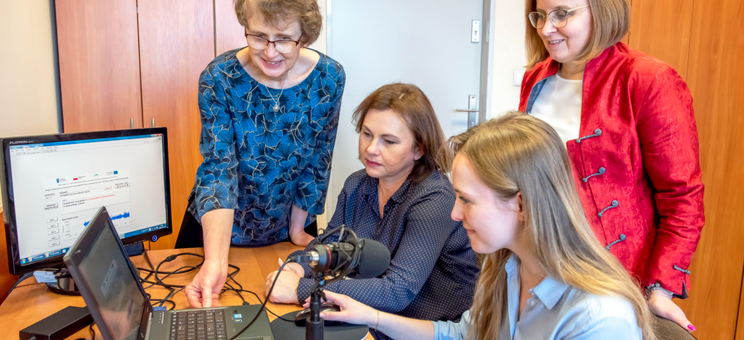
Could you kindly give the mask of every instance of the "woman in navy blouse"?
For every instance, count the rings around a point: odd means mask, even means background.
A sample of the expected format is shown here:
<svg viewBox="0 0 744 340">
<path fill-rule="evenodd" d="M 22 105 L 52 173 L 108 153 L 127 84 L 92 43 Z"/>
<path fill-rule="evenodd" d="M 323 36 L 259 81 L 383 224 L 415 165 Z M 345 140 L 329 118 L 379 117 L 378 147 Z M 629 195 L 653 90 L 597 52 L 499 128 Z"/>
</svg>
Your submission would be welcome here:
<svg viewBox="0 0 744 340">
<path fill-rule="evenodd" d="M 359 157 L 365 168 L 348 177 L 339 196 L 336 210 L 329 224 L 329 229 L 343 224 L 354 230 L 358 237 L 376 240 L 387 246 L 392 255 L 391 263 L 385 274 L 374 279 L 344 280 L 326 285 L 326 290 L 345 294 L 381 310 L 409 317 L 432 320 L 456 320 L 471 304 L 478 273 L 475 253 L 471 248 L 465 230 L 448 215 L 456 201 L 450 181 L 445 174 L 449 168 L 451 153 L 446 151 L 443 133 L 430 102 L 418 87 L 408 84 L 392 84 L 381 87 L 365 99 L 355 110 L 354 117 L 359 138 Z M 290 263 L 279 277 L 270 299 L 279 303 L 297 303 L 308 298 L 313 281 L 310 267 Z M 276 271 L 267 277 L 267 287 L 271 287 Z M 372 331 L 376 339 L 387 339 L 384 334 Z"/>
<path fill-rule="evenodd" d="M 306 245 L 314 238 L 303 231 L 317 214 L 323 213 L 345 77 L 343 69 L 339 63 L 316 51 L 306 48 L 319 37 L 322 20 L 316 0 L 235 0 L 235 8 L 238 19 L 245 29 L 247 47 L 226 52 L 213 60 L 201 74 L 199 82 L 199 105 L 202 123 L 200 147 L 204 160 L 198 169 L 191 200 L 176 247 L 204 245 L 205 261 L 200 271 L 186 289 L 189 304 L 196 307 L 215 305 L 226 278 L 229 244 L 256 246 L 272 244 L 290 238 L 294 244 Z"/>
</svg>

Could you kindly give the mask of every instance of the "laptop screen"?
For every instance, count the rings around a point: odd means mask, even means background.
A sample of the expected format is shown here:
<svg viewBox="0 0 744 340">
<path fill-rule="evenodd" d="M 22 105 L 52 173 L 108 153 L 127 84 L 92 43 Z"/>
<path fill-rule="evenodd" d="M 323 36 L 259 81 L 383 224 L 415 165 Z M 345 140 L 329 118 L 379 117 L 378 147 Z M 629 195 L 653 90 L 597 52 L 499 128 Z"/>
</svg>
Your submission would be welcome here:
<svg viewBox="0 0 744 340">
<path fill-rule="evenodd" d="M 137 279 L 129 268 L 128 260 L 124 255 L 110 227 L 105 227 L 95 239 L 82 258 L 78 266 L 79 273 L 89 290 L 97 309 L 101 315 L 107 328 L 114 340 L 127 339 L 136 340 L 145 304 L 145 298 L 139 288 Z M 106 220 L 106 223 L 111 223 L 108 218 L 97 218 L 96 221 Z"/>
</svg>

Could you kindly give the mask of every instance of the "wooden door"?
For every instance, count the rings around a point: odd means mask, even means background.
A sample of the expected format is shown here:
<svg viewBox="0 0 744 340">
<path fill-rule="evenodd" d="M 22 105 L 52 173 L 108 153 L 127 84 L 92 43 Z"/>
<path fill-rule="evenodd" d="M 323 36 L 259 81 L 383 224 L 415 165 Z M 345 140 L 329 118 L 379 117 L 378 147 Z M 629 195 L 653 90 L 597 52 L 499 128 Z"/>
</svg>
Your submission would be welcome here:
<svg viewBox="0 0 744 340">
<path fill-rule="evenodd" d="M 244 29 L 238 21 L 233 4 L 233 0 L 214 0 L 215 8 L 215 55 L 217 56 L 225 52 L 233 49 L 248 46 L 244 34 Z"/>
<path fill-rule="evenodd" d="M 55 0 L 62 110 L 64 129 L 66 133 L 130 128 L 130 121 L 136 127 L 142 127 L 142 114 L 140 88 L 136 0 L 110 0 L 106 1 L 92 0 Z"/>
<path fill-rule="evenodd" d="M 150 0 L 139 2 L 140 61 L 142 72 L 142 109 L 145 126 L 155 125 L 167 127 L 169 136 L 169 153 L 173 234 L 151 244 L 152 249 L 166 249 L 173 248 L 187 204 L 187 200 L 193 186 L 197 167 L 203 161 L 199 151 L 199 138 L 201 125 L 197 99 L 198 95 L 198 80 L 201 72 L 215 56 L 213 4 L 212 0 Z"/>
<path fill-rule="evenodd" d="M 712 3 L 696 0 L 693 7 L 692 29 L 687 77 L 693 96 L 700 139 L 701 161 L 705 191 L 706 226 L 691 270 L 695 273 L 692 284 L 697 296 L 682 307 L 693 312 L 693 317 L 701 321 L 706 329 L 700 339 L 735 339 L 744 339 L 744 309 L 739 308 L 742 288 L 742 271 L 744 267 L 744 187 L 744 112 L 740 105 L 744 91 L 744 38 L 740 33 L 744 26 L 742 15 L 744 11 L 744 0 L 720 0 Z"/>
<path fill-rule="evenodd" d="M 689 0 L 633 0 L 633 16 L 630 35 L 630 45 L 669 63 L 684 77 L 692 93 L 700 144 L 700 158 L 705 188 L 705 207 L 706 223 L 690 269 L 692 273 L 689 300 L 676 300 L 699 331 L 692 333 L 699 339 L 744 339 L 744 300 L 739 300 L 744 294 L 742 272 L 744 265 L 744 229 L 740 226 L 744 218 L 744 157 L 744 138 L 740 135 L 744 128 L 744 117 L 738 103 L 744 91 L 744 39 L 739 33 L 744 27 L 740 15 L 744 9 L 742 0 L 722 0 L 715 3 Z"/>
<path fill-rule="evenodd" d="M 644 52 L 668 63 L 684 78 L 686 78 L 692 23 L 692 14 L 693 0 L 632 0 L 631 15 L 630 39 L 629 43 L 633 48 Z"/>
</svg>

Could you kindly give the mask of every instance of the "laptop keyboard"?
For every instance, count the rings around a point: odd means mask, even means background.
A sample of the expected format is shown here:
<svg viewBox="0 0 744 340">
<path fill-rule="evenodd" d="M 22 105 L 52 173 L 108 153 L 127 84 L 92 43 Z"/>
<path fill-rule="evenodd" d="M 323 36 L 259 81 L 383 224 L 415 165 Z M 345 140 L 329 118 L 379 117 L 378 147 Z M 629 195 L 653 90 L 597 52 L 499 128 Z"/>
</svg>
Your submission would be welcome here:
<svg viewBox="0 0 744 340">
<path fill-rule="evenodd" d="M 224 312 L 221 308 L 213 310 L 202 310 L 192 311 L 174 312 L 171 319 L 171 325 L 170 340 L 222 340 L 227 339 L 226 334 Z"/>
</svg>

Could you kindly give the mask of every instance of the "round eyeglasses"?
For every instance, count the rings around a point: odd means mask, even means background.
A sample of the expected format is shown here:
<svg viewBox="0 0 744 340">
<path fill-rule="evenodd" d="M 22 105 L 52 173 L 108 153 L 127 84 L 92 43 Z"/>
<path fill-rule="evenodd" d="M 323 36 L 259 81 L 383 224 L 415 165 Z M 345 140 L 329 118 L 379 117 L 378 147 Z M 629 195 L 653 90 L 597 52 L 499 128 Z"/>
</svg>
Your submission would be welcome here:
<svg viewBox="0 0 744 340">
<path fill-rule="evenodd" d="M 292 40 L 288 38 L 281 38 L 277 40 L 273 41 L 267 39 L 263 37 L 246 33 L 245 34 L 247 41 L 249 47 L 256 50 L 263 50 L 267 48 L 269 44 L 273 44 L 278 53 L 290 53 L 295 47 L 299 45 L 302 36 L 297 40 Z"/>
<path fill-rule="evenodd" d="M 543 28 L 546 22 L 546 16 L 555 28 L 562 28 L 566 26 L 568 21 L 569 13 L 584 8 L 589 7 L 589 4 L 584 6 L 578 7 L 570 9 L 562 9 L 554 10 L 550 12 L 546 15 L 542 13 L 538 12 L 531 12 L 527 15 L 533 27 L 539 29 Z"/>
</svg>

